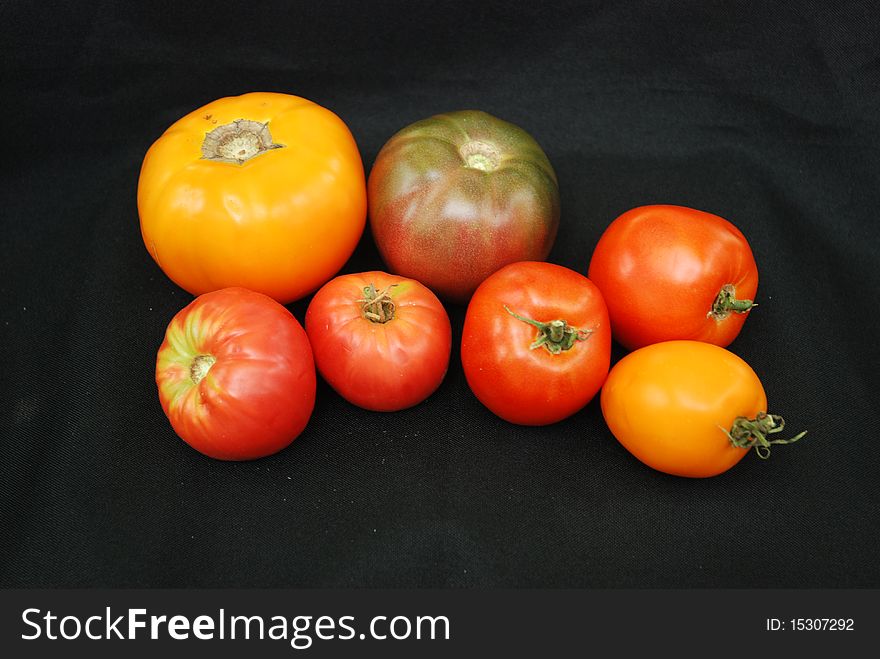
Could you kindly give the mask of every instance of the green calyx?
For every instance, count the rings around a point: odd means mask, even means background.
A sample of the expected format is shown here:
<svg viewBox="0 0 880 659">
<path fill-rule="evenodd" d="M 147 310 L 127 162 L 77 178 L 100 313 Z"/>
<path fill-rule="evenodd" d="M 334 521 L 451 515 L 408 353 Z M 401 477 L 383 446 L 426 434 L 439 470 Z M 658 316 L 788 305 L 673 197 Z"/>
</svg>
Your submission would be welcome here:
<svg viewBox="0 0 880 659">
<path fill-rule="evenodd" d="M 757 305 L 752 300 L 746 299 L 741 300 L 736 298 L 734 285 L 730 284 L 725 284 L 720 290 L 712 305 L 710 310 L 706 316 L 713 317 L 718 321 L 724 320 L 732 313 L 745 313 Z"/>
<path fill-rule="evenodd" d="M 371 284 L 363 289 L 364 297 L 356 301 L 361 305 L 361 312 L 363 317 L 371 322 L 383 324 L 393 319 L 395 311 L 395 305 L 389 291 L 398 284 L 391 284 L 381 291 L 378 291 L 373 283 L 369 283 Z"/>
<path fill-rule="evenodd" d="M 565 320 L 555 320 L 544 322 L 525 317 L 511 310 L 508 306 L 504 305 L 505 311 L 518 320 L 537 328 L 538 333 L 530 348 L 534 350 L 542 347 L 554 355 L 571 349 L 578 342 L 587 340 L 594 330 L 590 329 L 585 330 L 569 326 Z"/>
<path fill-rule="evenodd" d="M 734 421 L 730 430 L 722 429 L 730 440 L 732 445 L 739 448 L 753 448 L 760 458 L 765 459 L 769 457 L 771 444 L 790 444 L 796 442 L 806 435 L 806 431 L 802 432 L 790 439 L 778 439 L 768 440 L 767 436 L 780 432 L 784 429 L 785 421 L 781 416 L 761 412 L 756 415 L 755 419 L 749 419 L 745 417 L 737 417 Z"/>
</svg>

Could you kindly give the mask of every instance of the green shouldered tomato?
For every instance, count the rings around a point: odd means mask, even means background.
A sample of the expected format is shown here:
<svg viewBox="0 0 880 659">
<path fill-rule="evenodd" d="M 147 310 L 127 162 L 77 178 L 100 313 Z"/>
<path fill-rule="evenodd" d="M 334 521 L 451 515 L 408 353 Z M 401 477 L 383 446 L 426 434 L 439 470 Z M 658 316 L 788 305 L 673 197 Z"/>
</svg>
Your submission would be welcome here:
<svg viewBox="0 0 880 659">
<path fill-rule="evenodd" d="M 440 114 L 417 122 L 398 132 L 385 144 L 378 155 L 367 183 L 371 232 L 390 271 L 419 281 L 443 298 L 455 302 L 466 302 L 480 283 L 503 266 L 518 261 L 542 261 L 547 258 L 558 230 L 560 207 L 556 175 L 544 151 L 524 129 L 483 112 L 470 110 Z"/>
</svg>

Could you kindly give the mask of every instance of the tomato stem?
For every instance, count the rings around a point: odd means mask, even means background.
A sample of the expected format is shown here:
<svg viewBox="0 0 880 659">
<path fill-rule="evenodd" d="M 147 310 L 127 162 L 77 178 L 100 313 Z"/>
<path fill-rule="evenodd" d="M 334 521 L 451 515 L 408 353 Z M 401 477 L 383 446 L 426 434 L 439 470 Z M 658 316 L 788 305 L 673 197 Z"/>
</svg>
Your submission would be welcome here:
<svg viewBox="0 0 880 659">
<path fill-rule="evenodd" d="M 245 119 L 239 119 L 227 124 L 221 125 L 206 134 L 201 149 L 203 159 L 241 165 L 253 158 L 272 149 L 281 148 L 285 145 L 274 143 L 268 127 L 268 122 L 262 123 Z"/>
<path fill-rule="evenodd" d="M 497 168 L 501 159 L 501 152 L 495 145 L 479 140 L 474 140 L 465 143 L 460 147 L 459 151 L 466 167 L 486 172 L 491 172 Z"/>
<path fill-rule="evenodd" d="M 713 317 L 718 321 L 723 320 L 729 316 L 731 312 L 740 313 L 744 313 L 758 305 L 751 300 L 747 299 L 737 299 L 735 295 L 735 286 L 732 284 L 725 284 L 720 290 L 713 303 L 706 317 Z"/>
<path fill-rule="evenodd" d="M 570 350 L 577 342 L 587 340 L 594 330 L 590 329 L 585 330 L 572 327 L 564 320 L 555 320 L 544 322 L 525 317 L 511 310 L 508 306 L 504 304 L 504 309 L 513 317 L 538 329 L 538 333 L 534 341 L 530 346 L 530 350 L 543 347 L 552 354 L 558 354 L 563 351 Z"/>
<path fill-rule="evenodd" d="M 368 286 L 363 289 L 364 293 L 364 297 L 356 301 L 362 305 L 361 310 L 363 317 L 375 323 L 384 323 L 388 322 L 394 318 L 395 308 L 394 302 L 390 294 L 390 290 L 398 284 L 391 284 L 381 291 L 377 291 L 375 285 L 371 282 Z"/>
<path fill-rule="evenodd" d="M 789 444 L 797 441 L 807 434 L 805 430 L 792 438 L 768 440 L 767 435 L 775 434 L 782 431 L 785 425 L 785 420 L 780 416 L 761 412 L 756 415 L 755 419 L 749 419 L 745 417 L 737 417 L 734 421 L 730 430 L 722 428 L 730 440 L 732 445 L 739 448 L 754 448 L 760 458 L 765 459 L 769 457 L 771 444 Z"/>
<path fill-rule="evenodd" d="M 217 359 L 213 355 L 203 354 L 195 357 L 192 362 L 190 368 L 190 377 L 194 384 L 198 385 L 200 382 L 207 374 Z"/>
</svg>

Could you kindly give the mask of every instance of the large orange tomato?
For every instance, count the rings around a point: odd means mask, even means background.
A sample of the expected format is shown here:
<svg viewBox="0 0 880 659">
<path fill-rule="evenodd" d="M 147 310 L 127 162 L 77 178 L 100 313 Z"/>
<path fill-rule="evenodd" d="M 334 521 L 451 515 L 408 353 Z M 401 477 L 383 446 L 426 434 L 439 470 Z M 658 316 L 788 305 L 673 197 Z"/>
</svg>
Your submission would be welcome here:
<svg viewBox="0 0 880 659">
<path fill-rule="evenodd" d="M 345 124 L 332 112 L 304 98 L 279 93 L 253 93 L 216 100 L 178 120 L 151 146 L 143 162 L 138 187 L 138 205 L 143 241 L 155 261 L 174 282 L 195 295 L 231 286 L 240 286 L 263 293 L 285 303 L 301 298 L 327 281 L 344 265 L 358 243 L 366 222 L 366 186 L 362 162 L 354 139 Z"/>
<path fill-rule="evenodd" d="M 768 457 L 771 444 L 789 443 L 802 437 L 804 432 L 790 440 L 768 439 L 783 429 L 785 423 L 781 417 L 767 413 L 767 398 L 759 378 L 745 361 L 725 349 L 709 343 L 683 340 L 658 343 L 636 350 L 623 358 L 611 370 L 601 392 L 602 412 L 612 433 L 625 448 L 650 467 L 674 475 L 690 477 L 708 477 L 722 473 L 737 464 L 753 447 L 760 457 Z"/>
</svg>

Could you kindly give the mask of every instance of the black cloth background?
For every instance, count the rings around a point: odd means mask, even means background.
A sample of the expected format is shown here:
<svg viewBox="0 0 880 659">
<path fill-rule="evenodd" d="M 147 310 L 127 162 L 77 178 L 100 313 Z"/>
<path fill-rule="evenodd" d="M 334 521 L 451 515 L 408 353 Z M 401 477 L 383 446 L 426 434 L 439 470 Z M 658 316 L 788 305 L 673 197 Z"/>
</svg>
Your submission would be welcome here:
<svg viewBox="0 0 880 659">
<path fill-rule="evenodd" d="M 15 0 L 0 7 L 4 28 L 0 275 L 0 434 L 0 587 L 879 587 L 878 466 L 877 210 L 880 134 L 880 15 L 869 3 L 649 2 L 360 2 L 222 3 L 33 3 Z M 809 435 L 797 445 L 777 448 L 767 463 L 752 455 L 726 474 L 706 481 L 655 474 L 626 453 L 605 428 L 597 399 L 567 421 L 544 428 L 521 428 L 496 419 L 469 393 L 455 347 L 448 376 L 435 396 L 413 409 L 386 415 L 357 410 L 320 382 L 312 422 L 291 447 L 270 458 L 239 465 L 206 459 L 176 438 L 159 405 L 153 378 L 155 354 L 170 318 L 193 298 L 164 277 L 141 243 L 135 197 L 139 167 L 149 145 L 178 117 L 216 98 L 256 90 L 295 93 L 330 108 L 349 124 L 368 170 L 385 139 L 411 122 L 442 111 L 476 107 L 516 123 L 535 135 L 559 174 L 563 214 L 552 261 L 585 273 L 593 247 L 608 223 L 631 206 L 672 202 L 713 212 L 733 221 L 749 238 L 760 268 L 759 305 L 732 347 L 763 379 L 772 409 Z M 383 267 L 368 230 L 344 273 Z M 456 343 L 460 338 L 465 308 L 449 305 Z M 302 322 L 308 298 L 289 307 Z"/>
</svg>

